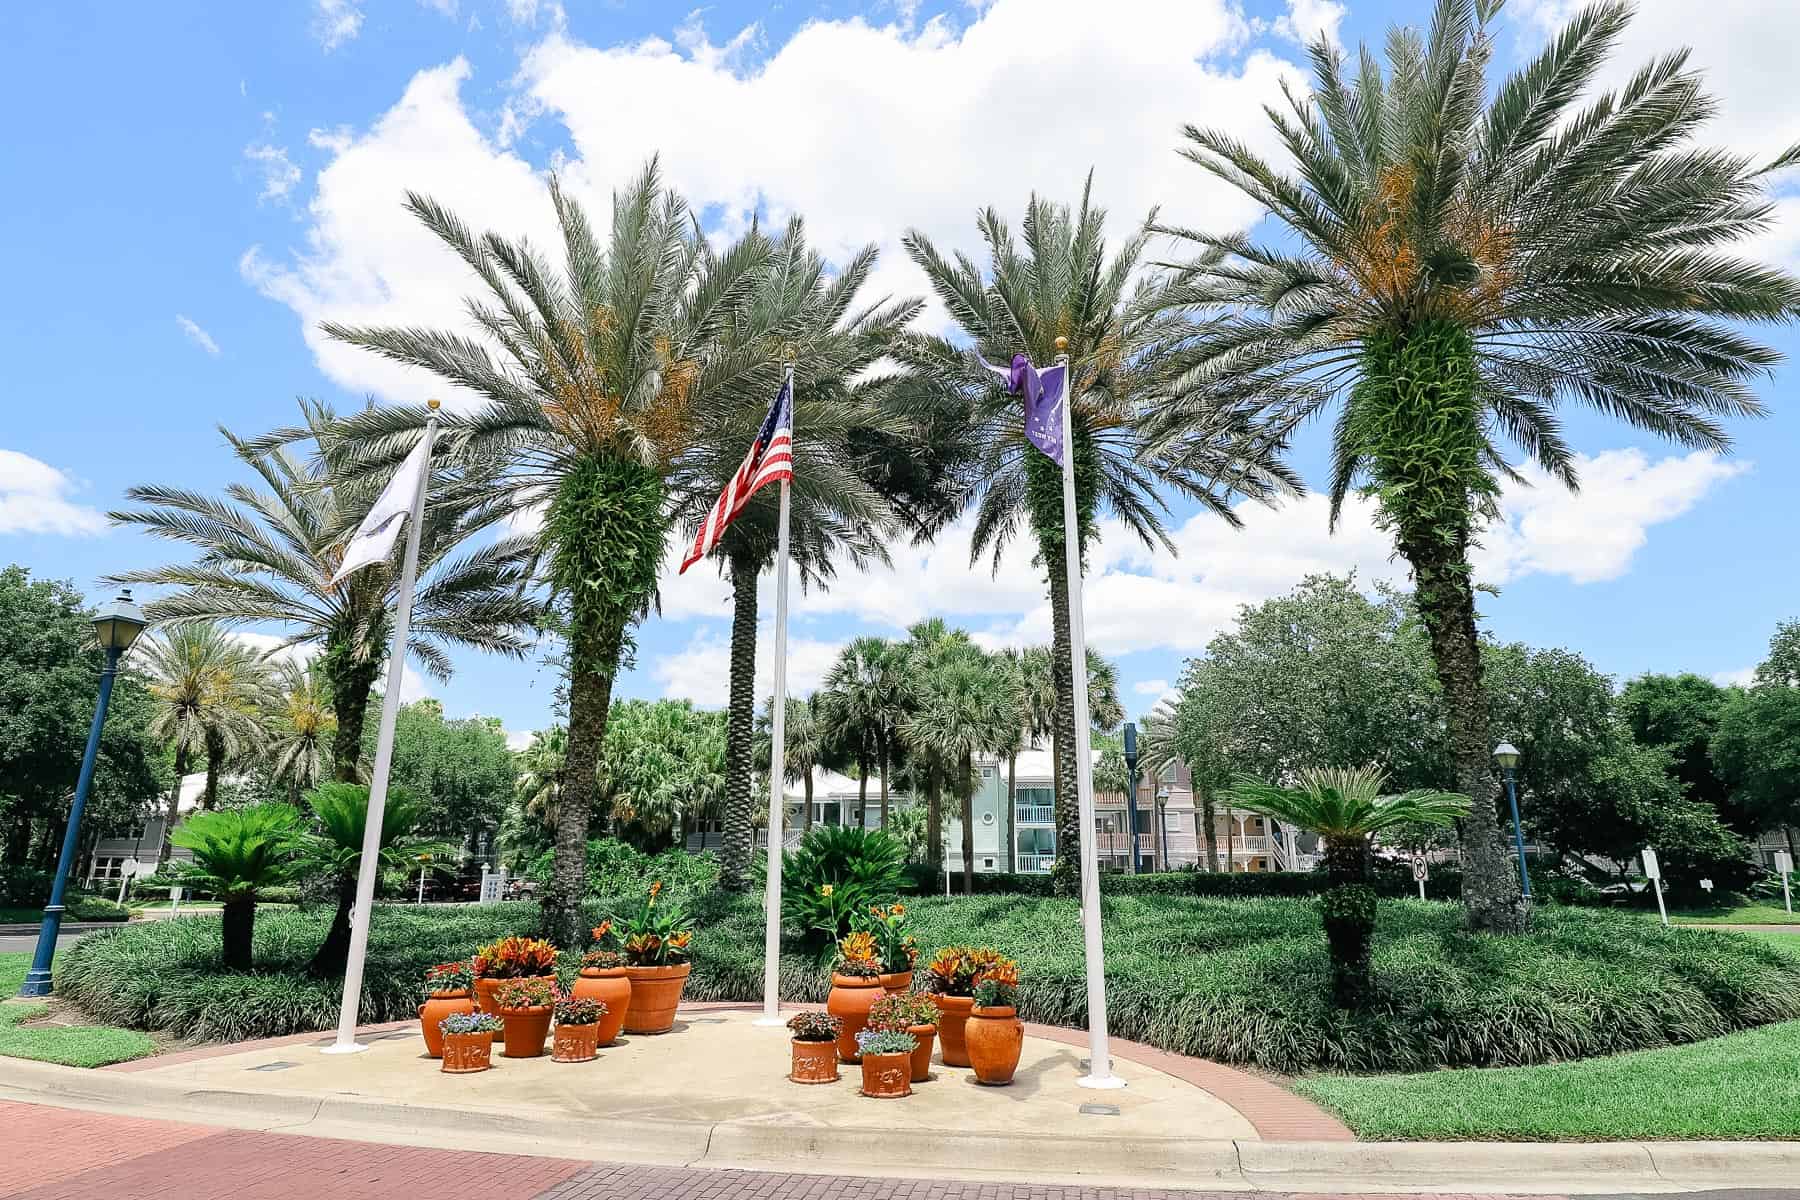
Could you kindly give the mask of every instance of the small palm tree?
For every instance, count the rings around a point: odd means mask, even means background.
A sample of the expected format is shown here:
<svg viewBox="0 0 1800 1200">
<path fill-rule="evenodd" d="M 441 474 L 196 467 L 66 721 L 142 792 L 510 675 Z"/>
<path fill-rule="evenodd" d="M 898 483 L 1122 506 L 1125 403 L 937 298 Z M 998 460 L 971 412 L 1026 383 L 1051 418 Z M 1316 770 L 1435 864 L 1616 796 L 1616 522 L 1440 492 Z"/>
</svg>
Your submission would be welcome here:
<svg viewBox="0 0 1800 1200">
<path fill-rule="evenodd" d="M 1468 796 L 1420 789 L 1397 795 L 1382 795 L 1386 774 L 1375 768 L 1345 769 L 1303 770 L 1294 788 L 1269 785 L 1249 775 L 1238 775 L 1229 794 L 1236 805 L 1320 835 L 1325 845 L 1324 865 L 1332 888 L 1323 899 L 1323 913 L 1333 961 L 1333 993 L 1343 1007 L 1362 1008 L 1371 996 L 1370 954 L 1376 911 L 1375 894 L 1365 885 L 1371 856 L 1370 839 L 1383 832 L 1411 826 L 1447 827 L 1466 816 L 1472 807 Z"/>
<path fill-rule="evenodd" d="M 1623 88 L 1575 109 L 1629 22 L 1631 4 L 1602 2 L 1582 9 L 1536 59 L 1491 89 L 1486 80 L 1497 0 L 1438 0 L 1428 34 L 1397 28 L 1388 38 L 1387 69 L 1366 49 L 1353 79 L 1327 42 L 1312 46 L 1315 86 L 1270 117 L 1294 162 L 1288 175 L 1225 132 L 1188 127 L 1186 157 L 1252 197 L 1295 236 L 1281 245 L 1257 245 L 1243 235 L 1177 231 L 1200 251 L 1163 297 L 1207 314 L 1181 353 L 1178 392 L 1159 412 L 1173 437 L 1224 396 L 1240 403 L 1284 404 L 1295 422 L 1335 407 L 1331 519 L 1351 488 L 1361 483 L 1410 569 L 1441 686 L 1459 790 L 1478 799 L 1463 830 L 1468 859 L 1462 900 L 1474 929 L 1520 931 L 1528 917 L 1498 835 L 1487 700 L 1482 683 L 1470 549 L 1506 478 L 1508 441 L 1571 489 L 1578 480 L 1557 408 L 1571 401 L 1685 445 L 1724 451 L 1731 442 L 1721 421 L 1764 412 L 1754 390 L 1779 356 L 1741 333 L 1741 321 L 1790 321 L 1800 309 L 1800 278 L 1733 253 L 1733 247 L 1770 226 L 1772 174 L 1800 162 L 1800 145 L 1765 166 L 1691 141 L 1716 108 L 1681 50 L 1650 63 Z"/>
<path fill-rule="evenodd" d="M 299 813 L 291 806 L 279 803 L 262 803 L 238 809 L 193 814 L 173 835 L 175 845 L 192 852 L 192 864 L 184 864 L 179 874 L 186 883 L 209 891 L 223 901 L 221 932 L 223 965 L 230 970 L 248 971 L 252 968 L 255 912 L 259 891 L 288 882 L 294 871 L 293 846 L 299 827 Z"/>
<path fill-rule="evenodd" d="M 890 814 L 889 789 L 895 754 L 899 745 L 899 724 L 907 710 L 904 656 L 894 644 L 876 636 L 858 636 L 845 646 L 825 679 L 820 718 L 832 739 L 850 748 L 859 777 L 859 800 L 867 811 L 867 784 L 871 771 L 880 773 L 880 823 L 885 829 Z"/>
<path fill-rule="evenodd" d="M 147 640 L 140 661 L 156 706 L 148 731 L 152 737 L 174 746 L 175 780 L 166 808 L 158 864 L 167 860 L 171 835 L 179 818 L 179 800 L 182 781 L 196 757 L 205 763 L 206 779 L 201 808 L 208 811 L 215 806 L 219 777 L 225 763 L 261 746 L 265 736 L 257 714 L 267 695 L 267 668 L 260 655 L 214 622 L 200 622 L 168 630 Z"/>
<path fill-rule="evenodd" d="M 336 723 L 332 710 L 329 687 L 322 672 L 312 662 L 302 666 L 284 660 L 277 668 L 277 703 L 270 731 L 271 775 L 276 783 L 286 785 L 293 799 L 315 786 L 327 774 Z"/>
</svg>

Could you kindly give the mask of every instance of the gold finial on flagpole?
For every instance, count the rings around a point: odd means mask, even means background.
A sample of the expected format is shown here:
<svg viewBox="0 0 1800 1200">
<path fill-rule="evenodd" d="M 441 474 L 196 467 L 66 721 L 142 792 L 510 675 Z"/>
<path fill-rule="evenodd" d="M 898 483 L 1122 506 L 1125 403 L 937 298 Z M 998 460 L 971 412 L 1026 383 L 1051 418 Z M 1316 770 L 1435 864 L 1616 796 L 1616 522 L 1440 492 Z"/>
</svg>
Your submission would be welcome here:
<svg viewBox="0 0 1800 1200">
<path fill-rule="evenodd" d="M 441 402 L 438 398 L 429 398 L 426 403 L 429 410 L 435 412 L 440 408 Z"/>
</svg>

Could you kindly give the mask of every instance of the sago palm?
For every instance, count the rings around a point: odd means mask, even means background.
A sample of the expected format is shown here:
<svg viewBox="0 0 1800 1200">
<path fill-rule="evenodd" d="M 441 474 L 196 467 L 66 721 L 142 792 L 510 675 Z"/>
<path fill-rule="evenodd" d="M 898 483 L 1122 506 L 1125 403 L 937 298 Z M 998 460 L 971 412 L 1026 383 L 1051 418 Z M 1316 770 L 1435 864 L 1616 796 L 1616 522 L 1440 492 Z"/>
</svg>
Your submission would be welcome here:
<svg viewBox="0 0 1800 1200">
<path fill-rule="evenodd" d="M 1164 526 L 1168 492 L 1238 525 L 1231 504 L 1241 496 L 1269 500 L 1292 489 L 1295 481 L 1280 460 L 1283 439 L 1262 425 L 1252 408 L 1228 402 L 1188 407 L 1184 431 L 1151 444 L 1143 437 L 1147 415 L 1159 407 L 1169 384 L 1164 351 L 1180 319 L 1159 314 L 1150 283 L 1134 284 L 1149 232 L 1140 227 L 1110 257 L 1104 235 L 1105 215 L 1084 192 L 1077 210 L 1032 196 L 1022 226 L 1023 246 L 991 207 L 979 215 L 978 226 L 988 259 L 985 271 L 963 253 L 947 258 L 921 232 L 909 232 L 904 243 L 951 317 L 987 360 L 1005 363 L 1021 352 L 1041 367 L 1053 362 L 1058 337 L 1068 339 L 1072 431 L 1080 552 L 1083 558 L 1105 510 L 1148 545 L 1174 552 Z M 1018 400 L 1004 392 L 966 349 L 938 336 L 903 337 L 895 357 L 939 384 L 937 419 L 957 426 L 972 454 L 973 556 L 1000 555 L 1024 523 L 1035 539 L 1051 605 L 1058 731 L 1056 886 L 1063 894 L 1075 894 L 1079 870 L 1073 755 L 1074 720 L 1060 468 L 1026 441 Z"/>
<path fill-rule="evenodd" d="M 1397 28 L 1388 38 L 1386 67 L 1365 49 L 1352 75 L 1328 43 L 1313 46 L 1314 88 L 1270 116 L 1292 163 L 1283 171 L 1225 132 L 1189 127 L 1184 155 L 1261 203 L 1294 236 L 1280 244 L 1258 244 L 1241 235 L 1176 230 L 1200 250 L 1172 284 L 1166 299 L 1215 315 L 1180 350 L 1180 395 L 1162 411 L 1173 438 L 1193 405 L 1205 411 L 1222 395 L 1244 403 L 1284 403 L 1294 421 L 1336 409 L 1331 494 L 1333 519 L 1349 489 L 1362 485 L 1410 569 L 1443 690 L 1458 789 L 1479 799 L 1466 823 L 1464 905 L 1475 929 L 1520 930 L 1527 915 L 1498 839 L 1488 711 L 1481 676 L 1470 551 L 1519 450 L 1564 486 L 1576 486 L 1575 460 L 1558 409 L 1572 402 L 1691 447 L 1726 450 L 1724 419 L 1762 413 L 1754 388 L 1778 356 L 1740 331 L 1743 321 L 1790 320 L 1800 306 L 1800 280 L 1733 250 L 1771 224 L 1770 174 L 1800 161 L 1799 147 L 1764 165 L 1692 140 L 1716 108 L 1681 50 L 1646 64 L 1621 88 L 1578 106 L 1630 19 L 1630 5 L 1604 2 L 1581 10 L 1535 59 L 1491 89 L 1486 78 L 1497 0 L 1438 0 L 1428 32 Z"/>
<path fill-rule="evenodd" d="M 269 733 L 270 773 L 276 783 L 287 787 L 293 799 L 318 784 L 327 773 L 336 726 L 329 687 L 321 670 L 314 664 L 299 665 L 285 660 L 277 666 L 275 685 L 275 705 Z"/>
<path fill-rule="evenodd" d="M 221 928 L 223 965 L 230 970 L 249 971 L 253 964 L 253 935 L 257 897 L 261 890 L 283 884 L 293 877 L 295 840 L 299 831 L 299 814 L 292 806 L 279 803 L 263 803 L 242 808 L 193 814 L 174 835 L 174 844 L 192 853 L 191 863 L 182 864 L 178 876 L 188 884 L 209 891 L 223 902 Z"/>
<path fill-rule="evenodd" d="M 760 358 L 722 351 L 720 339 L 755 285 L 769 254 L 767 238 L 745 238 L 724 254 L 713 251 L 683 200 L 664 188 L 654 162 L 613 198 L 610 231 L 597 233 L 583 208 L 552 179 L 549 192 L 562 238 L 558 265 L 525 240 L 474 232 L 435 200 L 411 193 L 407 207 L 474 272 L 481 293 L 468 302 L 474 336 L 422 329 L 324 326 L 329 336 L 431 373 L 480 397 L 479 406 L 443 415 L 439 442 L 447 461 L 493 466 L 497 508 L 521 514 L 542 510 L 541 540 L 555 593 L 567 608 L 569 681 L 568 744 L 564 794 L 558 817 L 553 877 L 544 904 L 545 930 L 565 947 L 580 944 L 586 932 L 578 909 L 585 885 L 586 846 L 615 675 L 654 590 L 670 524 L 670 480 L 684 478 L 717 426 L 737 419 L 740 399 L 727 389 L 747 369 L 779 356 L 765 348 Z M 428 414 L 422 407 L 371 410 L 345 425 L 367 462 L 394 461 L 415 445 Z"/>
</svg>

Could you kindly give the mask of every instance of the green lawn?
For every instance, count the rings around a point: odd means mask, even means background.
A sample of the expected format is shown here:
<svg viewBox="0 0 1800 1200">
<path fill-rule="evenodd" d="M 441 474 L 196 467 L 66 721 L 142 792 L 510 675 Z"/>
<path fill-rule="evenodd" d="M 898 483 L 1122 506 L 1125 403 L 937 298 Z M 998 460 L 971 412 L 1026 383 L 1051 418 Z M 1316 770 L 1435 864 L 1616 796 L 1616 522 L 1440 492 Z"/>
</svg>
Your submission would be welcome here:
<svg viewBox="0 0 1800 1200">
<path fill-rule="evenodd" d="M 155 1052 L 155 1042 L 140 1032 L 104 1027 L 28 1025 L 21 1024 L 48 1012 L 48 1004 L 8 1000 L 0 1003 L 0 1056 L 16 1057 L 79 1067 L 95 1067 L 140 1058 Z M 13 997 L 23 982 L 32 958 L 27 953 L 0 954 L 0 996 Z"/>
<path fill-rule="evenodd" d="M 1800 926 L 1800 909 L 1790 915 L 1780 902 L 1767 903 L 1755 902 L 1701 909 L 1673 910 L 1669 913 L 1671 922 L 1693 924 L 1776 924 Z"/>
</svg>

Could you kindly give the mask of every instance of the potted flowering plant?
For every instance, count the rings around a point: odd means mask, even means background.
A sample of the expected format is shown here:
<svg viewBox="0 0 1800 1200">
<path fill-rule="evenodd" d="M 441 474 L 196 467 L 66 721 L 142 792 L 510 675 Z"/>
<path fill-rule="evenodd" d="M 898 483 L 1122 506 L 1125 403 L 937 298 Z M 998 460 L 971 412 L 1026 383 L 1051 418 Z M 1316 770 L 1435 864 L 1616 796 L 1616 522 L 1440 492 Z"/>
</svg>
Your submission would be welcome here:
<svg viewBox="0 0 1800 1200">
<path fill-rule="evenodd" d="M 916 1039 L 909 1033 L 893 1030 L 864 1029 L 857 1036 L 863 1078 L 861 1094 L 874 1098 L 900 1098 L 911 1094 L 911 1060 L 916 1047 Z"/>
<path fill-rule="evenodd" d="M 503 1056 L 513 1058 L 541 1056 L 549 1032 L 556 996 L 554 981 L 536 977 L 522 977 L 508 980 L 500 984 L 495 994 L 495 1002 L 503 1025 L 504 1043 Z"/>
<path fill-rule="evenodd" d="M 911 1081 L 920 1083 L 929 1079 L 932 1050 L 937 1029 L 938 1009 L 929 996 L 918 993 L 890 994 L 879 997 L 870 1008 L 867 1029 L 906 1032 L 915 1038 L 916 1044 L 911 1063 Z"/>
<path fill-rule="evenodd" d="M 978 1083 L 997 1086 L 1011 1084 L 1021 1055 L 1023 1034 L 1022 1024 L 1017 1016 L 1018 984 L 1017 962 L 1002 958 L 986 967 L 977 978 L 973 996 L 973 1005 L 964 1032 L 967 1052 Z"/>
<path fill-rule="evenodd" d="M 917 952 L 916 943 L 908 928 L 905 904 L 896 902 L 886 906 L 872 906 L 865 921 L 866 930 L 873 938 L 876 958 L 880 964 L 882 985 L 889 993 L 903 993 L 911 988 Z"/>
<path fill-rule="evenodd" d="M 832 986 L 827 1001 L 827 1011 L 838 1019 L 841 1026 L 837 1041 L 839 1056 L 844 1063 L 859 1062 L 856 1036 L 866 1026 L 870 1007 L 885 993 L 882 986 L 880 965 L 873 936 L 865 931 L 850 933 L 838 942 L 838 953 L 833 967 Z"/>
<path fill-rule="evenodd" d="M 501 1020 L 492 1014 L 471 1012 L 451 1013 L 439 1023 L 443 1042 L 443 1058 L 441 1070 L 445 1073 L 470 1073 L 488 1070 L 491 1065 L 491 1052 L 494 1035 L 501 1030 Z"/>
<path fill-rule="evenodd" d="M 601 1021 L 607 1015 L 607 1006 L 596 999 L 568 994 L 557 994 L 554 1006 L 555 1025 L 552 1057 L 554 1062 L 575 1063 L 592 1061 L 596 1056 Z"/>
<path fill-rule="evenodd" d="M 970 1063 L 964 1041 L 964 1025 L 974 1005 L 974 990 L 978 977 L 989 967 L 1002 960 L 998 953 L 990 949 L 951 946 L 940 949 L 928 963 L 924 988 L 939 1009 L 938 1032 L 941 1059 L 946 1066 L 969 1067 Z"/>
<path fill-rule="evenodd" d="M 553 983 L 557 956 L 556 948 L 550 943 L 541 939 L 511 936 L 491 943 L 477 951 L 472 961 L 475 978 L 475 998 L 477 1011 L 498 1012 L 494 994 L 505 981 L 523 978 L 540 978 Z"/>
<path fill-rule="evenodd" d="M 442 1020 L 453 1013 L 467 1013 L 475 1010 L 472 994 L 474 976 L 471 962 L 467 960 L 437 964 L 427 971 L 424 982 L 426 998 L 419 1008 L 421 1030 L 429 1057 L 441 1058 L 445 1049 L 440 1025 Z"/>
<path fill-rule="evenodd" d="M 808 1084 L 836 1082 L 839 1078 L 836 1042 L 839 1030 L 839 1020 L 830 1014 L 816 1011 L 803 1011 L 790 1018 L 787 1024 L 791 1032 L 792 1064 L 789 1080 L 797 1083 Z"/>
<path fill-rule="evenodd" d="M 605 924 L 609 936 L 620 938 L 620 948 L 631 987 L 628 1009 L 622 1025 L 625 1033 L 660 1034 L 673 1028 L 675 1013 L 691 969 L 690 958 L 694 933 L 687 912 L 677 903 L 658 903 L 664 885 L 658 880 L 650 886 L 645 901 L 635 914 Z"/>
</svg>

